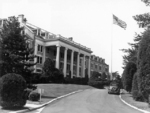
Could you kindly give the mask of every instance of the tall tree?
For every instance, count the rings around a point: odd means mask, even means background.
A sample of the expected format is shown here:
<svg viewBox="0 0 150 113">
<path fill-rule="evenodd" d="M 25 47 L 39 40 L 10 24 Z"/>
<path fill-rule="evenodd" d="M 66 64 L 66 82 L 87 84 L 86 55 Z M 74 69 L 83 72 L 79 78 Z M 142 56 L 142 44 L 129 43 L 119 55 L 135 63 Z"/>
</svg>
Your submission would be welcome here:
<svg viewBox="0 0 150 113">
<path fill-rule="evenodd" d="M 137 66 L 139 74 L 138 75 L 138 85 L 139 93 L 142 94 L 145 99 L 148 100 L 149 91 L 150 91 L 150 90 L 148 90 L 147 91 L 147 87 L 149 87 L 149 83 L 146 81 L 150 81 L 150 76 L 149 78 L 150 74 L 150 37 L 149 39 L 150 35 L 150 30 L 147 29 L 144 33 L 143 36 L 142 40 L 141 40 L 138 53 L 137 62 Z"/>
<path fill-rule="evenodd" d="M 139 44 L 141 40 L 143 34 L 141 33 L 142 34 L 137 34 L 136 32 L 134 39 L 134 43 L 128 43 L 131 48 L 125 49 L 121 49 L 125 54 L 123 57 L 123 63 L 124 67 L 122 68 L 126 69 L 125 68 L 129 61 L 130 62 L 134 62 L 136 64 L 137 59 L 137 55 Z"/>
<path fill-rule="evenodd" d="M 122 77 L 123 86 L 126 91 L 131 92 L 132 86 L 132 81 L 135 71 L 136 73 L 137 68 L 135 63 L 133 62 L 128 62 L 128 63 L 125 68 L 123 72 Z"/>
<path fill-rule="evenodd" d="M 36 57 L 33 54 L 34 51 L 33 48 L 29 48 L 27 42 L 28 38 L 24 35 L 22 33 L 23 28 L 21 28 L 17 18 L 16 17 L 12 17 L 4 21 L 6 23 L 4 23 L 2 28 L 0 32 L 0 44 L 1 52 L 0 67 L 1 73 L 0 71 L 0 76 L 2 76 L 7 73 L 16 73 L 21 75 L 25 78 L 27 82 L 29 82 L 32 71 L 34 71 L 30 68 L 36 64 L 29 61 L 32 60 Z"/>
</svg>

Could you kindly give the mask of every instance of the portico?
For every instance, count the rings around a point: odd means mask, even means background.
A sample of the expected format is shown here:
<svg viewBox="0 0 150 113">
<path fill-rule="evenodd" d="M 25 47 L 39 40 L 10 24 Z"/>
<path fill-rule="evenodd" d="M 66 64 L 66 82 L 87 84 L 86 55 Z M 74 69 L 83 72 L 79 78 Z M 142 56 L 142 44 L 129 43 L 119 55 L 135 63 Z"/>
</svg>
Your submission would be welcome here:
<svg viewBox="0 0 150 113">
<path fill-rule="evenodd" d="M 85 69 L 89 70 L 88 71 L 87 74 L 88 72 L 88 77 L 90 77 L 90 54 L 91 56 L 90 52 L 85 51 L 80 47 L 71 45 L 63 42 L 58 41 L 55 43 L 51 44 L 45 43 L 46 47 L 46 48 L 50 48 L 51 52 L 48 53 L 52 55 L 47 55 L 49 54 L 45 51 L 46 58 L 50 57 L 51 58 L 55 61 L 55 67 L 62 70 L 64 75 L 65 78 L 70 73 L 71 74 L 71 78 L 73 78 L 73 76 L 79 77 L 83 77 L 87 76 L 85 74 Z M 57 54 L 53 56 L 52 53 Z M 85 63 L 86 62 L 88 63 Z"/>
</svg>

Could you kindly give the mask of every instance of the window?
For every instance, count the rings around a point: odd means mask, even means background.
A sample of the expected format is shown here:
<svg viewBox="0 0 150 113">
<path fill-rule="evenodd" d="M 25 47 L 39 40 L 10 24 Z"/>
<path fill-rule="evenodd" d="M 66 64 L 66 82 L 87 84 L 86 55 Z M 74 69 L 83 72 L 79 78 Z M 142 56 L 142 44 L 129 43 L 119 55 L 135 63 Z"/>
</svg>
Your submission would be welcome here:
<svg viewBox="0 0 150 113">
<path fill-rule="evenodd" d="M 108 68 L 105 68 L 105 71 L 108 72 Z"/>
<path fill-rule="evenodd" d="M 95 69 L 97 69 L 97 65 L 95 65 Z"/>
<path fill-rule="evenodd" d="M 60 57 L 63 58 L 64 58 L 64 53 L 60 53 Z"/>
<path fill-rule="evenodd" d="M 93 64 L 91 62 L 91 68 L 93 68 Z"/>
<path fill-rule="evenodd" d="M 41 52 L 43 51 L 43 46 L 39 45 L 38 46 L 38 51 Z"/>
<path fill-rule="evenodd" d="M 50 53 L 50 48 L 46 48 L 46 53 Z"/>
<path fill-rule="evenodd" d="M 38 51 L 40 51 L 40 45 L 38 45 Z"/>
<path fill-rule="evenodd" d="M 99 66 L 99 70 L 101 70 L 101 66 Z"/>
<path fill-rule="evenodd" d="M 67 64 L 67 71 L 70 71 L 70 66 L 71 65 Z"/>
<path fill-rule="evenodd" d="M 40 69 L 36 69 L 36 72 L 42 72 L 42 70 Z"/>
<path fill-rule="evenodd" d="M 55 49 L 53 54 L 54 54 L 55 57 L 56 55 L 56 51 Z"/>
<path fill-rule="evenodd" d="M 41 53 L 43 50 L 43 46 L 41 46 Z"/>
<path fill-rule="evenodd" d="M 42 64 L 42 57 L 38 56 L 37 57 L 37 63 Z"/>
</svg>

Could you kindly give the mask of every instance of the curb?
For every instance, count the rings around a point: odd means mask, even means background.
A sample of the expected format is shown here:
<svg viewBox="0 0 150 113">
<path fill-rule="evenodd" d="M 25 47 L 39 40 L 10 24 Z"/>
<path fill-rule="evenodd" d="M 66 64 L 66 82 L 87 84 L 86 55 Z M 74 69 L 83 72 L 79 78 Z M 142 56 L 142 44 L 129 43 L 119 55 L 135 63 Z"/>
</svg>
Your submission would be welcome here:
<svg viewBox="0 0 150 113">
<path fill-rule="evenodd" d="M 83 90 L 79 90 L 57 97 L 58 98 L 53 99 L 46 103 L 41 105 L 34 105 L 34 104 L 26 104 L 27 106 L 34 106 L 33 108 L 29 108 L 25 110 L 21 110 L 21 111 L 9 112 L 9 113 L 25 113 L 26 112 L 32 111 L 37 109 L 43 108 L 45 106 L 53 102 L 53 101 L 61 99 L 61 98 L 67 97 L 67 96 L 74 94 L 74 93 L 77 93 L 83 91 Z M 42 111 L 42 109 L 40 111 Z M 35 107 L 36 106 L 36 107 Z"/>
<path fill-rule="evenodd" d="M 150 113 L 150 112 L 149 112 L 145 110 L 140 109 L 128 103 L 124 100 L 121 98 L 121 95 L 122 91 L 119 96 L 120 100 L 127 105 L 131 107 L 144 113 Z"/>
</svg>

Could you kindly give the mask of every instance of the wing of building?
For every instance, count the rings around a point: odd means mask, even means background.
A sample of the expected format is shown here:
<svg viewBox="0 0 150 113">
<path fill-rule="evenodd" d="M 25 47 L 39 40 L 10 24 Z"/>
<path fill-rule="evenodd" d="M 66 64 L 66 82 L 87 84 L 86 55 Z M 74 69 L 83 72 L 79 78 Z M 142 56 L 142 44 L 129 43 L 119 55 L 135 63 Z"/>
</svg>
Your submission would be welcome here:
<svg viewBox="0 0 150 113">
<path fill-rule="evenodd" d="M 92 51 L 91 49 L 78 43 L 74 41 L 72 37 L 67 38 L 62 36 L 58 34 L 59 35 L 54 34 L 36 26 L 29 23 L 25 20 L 24 15 L 19 15 L 18 18 L 20 25 L 25 29 L 21 32 L 24 34 L 28 37 L 28 41 L 29 47 L 33 47 L 34 49 L 34 53 L 37 57 L 38 58 L 33 61 L 38 63 L 34 66 L 35 72 L 39 72 L 38 73 L 42 72 L 42 68 L 43 64 L 44 63 L 46 58 L 51 58 L 55 63 L 55 67 L 63 71 L 65 78 L 71 71 L 71 77 L 75 76 L 78 77 L 83 77 L 87 76 L 90 77 L 92 72 L 93 71 L 97 71 L 101 73 L 106 72 L 104 73 L 108 74 L 109 66 L 106 64 L 104 59 L 94 56 L 96 55 L 91 55 Z M 1 19 L 0 21 L 0 25 L 1 25 L 7 20 L 5 19 Z"/>
</svg>

